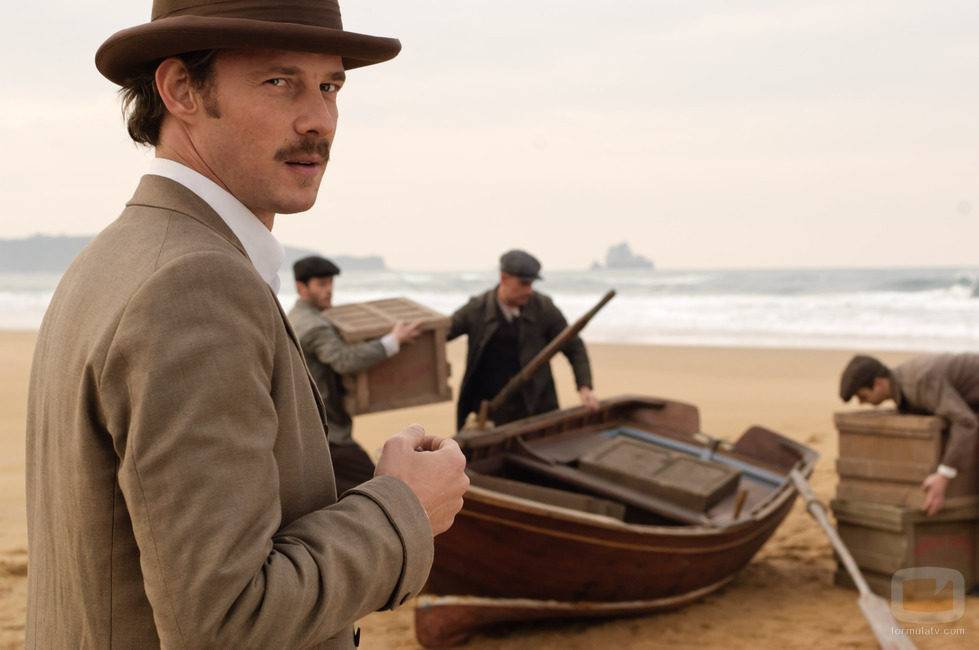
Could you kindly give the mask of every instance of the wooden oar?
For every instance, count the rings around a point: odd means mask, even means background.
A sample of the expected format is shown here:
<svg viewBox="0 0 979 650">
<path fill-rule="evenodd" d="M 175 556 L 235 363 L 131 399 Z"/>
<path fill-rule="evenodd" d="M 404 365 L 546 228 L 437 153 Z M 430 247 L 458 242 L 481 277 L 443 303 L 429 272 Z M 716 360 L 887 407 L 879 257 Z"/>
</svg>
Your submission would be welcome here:
<svg viewBox="0 0 979 650">
<path fill-rule="evenodd" d="M 608 291 L 596 305 L 572 324 L 568 326 L 532 358 L 520 372 L 511 378 L 508 382 L 492 400 L 482 400 L 477 419 L 477 429 L 484 429 L 487 421 L 489 411 L 499 407 L 514 390 L 531 377 L 545 363 L 565 346 L 573 337 L 577 335 L 602 307 L 617 293 L 613 289 Z"/>
<path fill-rule="evenodd" d="M 899 633 L 902 629 L 892 615 L 888 601 L 872 593 L 855 561 L 837 532 L 829 522 L 825 508 L 815 497 L 806 479 L 797 469 L 793 468 L 789 475 L 796 489 L 805 502 L 808 512 L 820 525 L 829 538 L 859 592 L 858 604 L 870 625 L 879 645 L 885 650 L 915 650 L 916 647 L 907 635 Z"/>
</svg>

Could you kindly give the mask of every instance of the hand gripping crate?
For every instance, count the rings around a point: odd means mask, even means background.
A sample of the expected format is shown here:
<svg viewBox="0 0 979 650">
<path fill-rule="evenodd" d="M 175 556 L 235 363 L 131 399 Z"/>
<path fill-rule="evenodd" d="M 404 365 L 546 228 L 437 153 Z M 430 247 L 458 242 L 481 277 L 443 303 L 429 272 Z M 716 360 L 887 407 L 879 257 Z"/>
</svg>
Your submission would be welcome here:
<svg viewBox="0 0 979 650">
<path fill-rule="evenodd" d="M 938 467 L 943 452 L 946 424 L 944 418 L 928 415 L 901 414 L 893 410 L 865 410 L 837 412 L 834 417 L 839 436 L 839 445 L 837 498 L 846 501 L 859 501 L 921 508 L 925 495 L 921 490 L 921 482 Z M 968 503 L 979 491 L 979 475 L 974 464 L 970 467 L 962 469 L 957 477 L 949 482 L 945 497 L 946 508 Z"/>
<path fill-rule="evenodd" d="M 343 339 L 350 344 L 378 338 L 388 333 L 399 319 L 408 323 L 421 320 L 421 334 L 414 343 L 402 345 L 398 354 L 365 371 L 344 375 L 345 406 L 351 415 L 375 412 L 450 400 L 452 396 L 448 381 L 450 370 L 446 357 L 446 337 L 450 322 L 449 318 L 427 307 L 402 297 L 336 306 L 324 311 L 323 315 L 334 324 Z"/>
</svg>

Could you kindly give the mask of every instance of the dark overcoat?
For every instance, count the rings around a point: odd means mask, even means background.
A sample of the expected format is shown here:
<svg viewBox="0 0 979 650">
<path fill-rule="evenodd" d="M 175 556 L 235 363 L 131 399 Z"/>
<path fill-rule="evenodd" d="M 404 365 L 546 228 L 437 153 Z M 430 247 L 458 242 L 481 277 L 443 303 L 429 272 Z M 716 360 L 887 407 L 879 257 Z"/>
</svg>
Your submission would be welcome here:
<svg viewBox="0 0 979 650">
<path fill-rule="evenodd" d="M 462 429 L 469 412 L 478 412 L 481 399 L 494 397 L 475 395 L 473 376 L 484 360 L 484 352 L 493 335 L 501 325 L 503 317 L 497 303 L 497 287 L 473 298 L 452 315 L 450 328 L 447 338 L 450 340 L 464 334 L 468 335 L 468 348 L 465 374 L 462 381 L 457 408 L 457 428 Z M 521 367 L 525 366 L 534 356 L 567 327 L 567 320 L 548 296 L 534 291 L 525 307 L 521 307 L 518 319 L 518 353 Z M 532 415 L 555 410 L 559 406 L 550 363 L 543 365 L 510 399 L 523 400 L 528 413 Z M 577 388 L 592 387 L 590 364 L 584 342 L 576 335 L 562 350 L 572 367 Z M 492 358 L 484 361 L 492 364 Z"/>
</svg>

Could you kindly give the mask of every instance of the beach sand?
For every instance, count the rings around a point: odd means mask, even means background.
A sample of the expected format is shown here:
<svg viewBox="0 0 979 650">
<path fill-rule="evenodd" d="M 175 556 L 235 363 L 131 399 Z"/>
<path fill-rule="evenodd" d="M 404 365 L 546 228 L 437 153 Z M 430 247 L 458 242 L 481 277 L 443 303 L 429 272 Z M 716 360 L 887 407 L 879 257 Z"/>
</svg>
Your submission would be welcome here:
<svg viewBox="0 0 979 650">
<path fill-rule="evenodd" d="M 834 558 L 824 533 L 797 500 L 795 508 L 770 541 L 728 586 L 687 608 L 670 613 L 605 621 L 526 623 L 474 637 L 466 647 L 472 649 L 540 648 L 546 650 L 570 650 L 580 648 L 875 648 L 875 640 L 857 605 L 856 592 L 833 586 Z M 752 424 L 761 424 L 815 448 L 822 454 L 812 481 L 815 493 L 825 504 L 832 498 L 837 480 L 834 467 L 838 447 L 831 414 L 844 408 L 836 395 L 839 374 L 851 351 L 589 345 L 598 397 L 633 394 L 667 397 L 698 405 L 704 432 L 732 440 Z M 23 647 L 27 563 L 24 494 L 24 440 L 26 389 L 35 334 L 0 331 L 0 649 Z M 357 417 L 353 434 L 373 454 L 388 436 L 412 422 L 423 423 L 431 434 L 451 434 L 455 403 L 449 402 Z M 364 648 L 414 649 L 413 612 L 408 605 L 396 611 L 371 614 L 360 622 Z M 920 648 L 962 648 L 979 646 L 979 598 L 969 597 L 964 618 L 912 637 Z M 568 364 L 561 356 L 552 361 L 562 406 L 578 404 Z M 456 341 L 448 346 L 454 392 L 464 370 L 465 342 Z M 897 363 L 911 355 L 904 353 L 877 353 L 885 363 Z"/>
</svg>

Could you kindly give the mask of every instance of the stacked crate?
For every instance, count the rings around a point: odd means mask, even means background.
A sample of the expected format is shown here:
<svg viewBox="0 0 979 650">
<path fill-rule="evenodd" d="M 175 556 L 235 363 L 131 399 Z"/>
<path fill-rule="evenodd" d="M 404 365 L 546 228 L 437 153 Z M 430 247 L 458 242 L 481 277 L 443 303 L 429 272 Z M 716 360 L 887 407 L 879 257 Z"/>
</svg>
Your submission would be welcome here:
<svg viewBox="0 0 979 650">
<path fill-rule="evenodd" d="M 408 323 L 420 321 L 421 334 L 414 343 L 402 345 L 398 354 L 363 372 L 343 375 L 346 409 L 352 415 L 374 412 L 449 400 L 453 397 L 448 382 L 450 369 L 446 357 L 446 340 L 450 319 L 436 311 L 405 298 L 401 297 L 337 306 L 324 311 L 323 315 L 335 326 L 346 343 L 356 343 L 381 337 L 389 332 L 399 319 Z"/>
<path fill-rule="evenodd" d="M 891 596 L 891 575 L 902 569 L 929 566 L 955 569 L 963 575 L 968 590 L 979 582 L 979 477 L 974 469 L 963 471 L 949 482 L 943 510 L 929 518 L 921 509 L 925 498 L 920 484 L 940 463 L 946 433 L 946 422 L 938 416 L 900 414 L 894 411 L 861 410 L 837 413 L 834 419 L 839 434 L 838 483 L 836 498 L 831 503 L 839 533 L 873 590 L 883 596 Z M 853 586 L 843 566 L 836 571 L 836 583 Z"/>
</svg>

